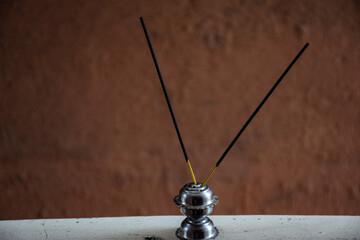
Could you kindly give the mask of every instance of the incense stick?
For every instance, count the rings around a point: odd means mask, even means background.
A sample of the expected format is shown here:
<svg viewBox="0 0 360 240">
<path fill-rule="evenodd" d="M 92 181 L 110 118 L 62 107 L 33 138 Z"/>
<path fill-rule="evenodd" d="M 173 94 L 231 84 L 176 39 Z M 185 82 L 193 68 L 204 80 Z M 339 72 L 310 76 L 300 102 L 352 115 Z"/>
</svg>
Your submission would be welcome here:
<svg viewBox="0 0 360 240">
<path fill-rule="evenodd" d="M 182 138 L 177 124 L 175 116 L 173 112 L 169 97 L 162 77 L 156 58 L 147 30 L 144 21 L 142 17 L 140 17 L 140 19 L 147 41 L 153 60 L 156 69 L 160 80 L 161 84 L 166 100 L 172 119 L 174 124 L 179 141 L 186 161 L 189 167 L 194 183 L 195 185 L 197 182 L 191 166 Z"/>
<path fill-rule="evenodd" d="M 282 74 L 268 93 L 260 103 L 258 106 L 249 118 L 230 144 L 215 165 L 208 176 L 207 177 L 204 182 L 203 185 L 204 186 L 214 172 L 216 168 L 220 165 L 223 160 L 232 147 L 241 135 L 251 121 L 255 116 L 260 109 L 270 96 L 278 85 L 298 59 L 306 49 L 309 45 L 307 42 L 304 46 L 292 61 Z"/>
</svg>

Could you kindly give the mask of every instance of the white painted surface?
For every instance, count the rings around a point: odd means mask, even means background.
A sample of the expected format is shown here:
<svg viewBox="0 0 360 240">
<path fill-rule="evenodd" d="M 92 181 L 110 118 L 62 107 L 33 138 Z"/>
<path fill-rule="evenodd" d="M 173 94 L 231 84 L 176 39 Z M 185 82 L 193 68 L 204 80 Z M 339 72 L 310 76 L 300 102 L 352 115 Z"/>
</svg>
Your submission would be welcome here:
<svg viewBox="0 0 360 240">
<path fill-rule="evenodd" d="M 100 218 L 64 219 L 17 220 L 9 221 L 0 221 L 0 240 L 20 240 L 25 239 L 30 240 L 53 239 L 126 239 L 152 239 L 176 239 L 175 232 L 184 218 L 183 216 L 152 216 L 148 217 L 134 217 Z M 331 239 L 360 239 L 360 216 L 304 216 L 248 215 L 234 216 L 228 215 L 226 216 L 210 216 L 214 223 L 221 233 L 217 239 Z"/>
</svg>

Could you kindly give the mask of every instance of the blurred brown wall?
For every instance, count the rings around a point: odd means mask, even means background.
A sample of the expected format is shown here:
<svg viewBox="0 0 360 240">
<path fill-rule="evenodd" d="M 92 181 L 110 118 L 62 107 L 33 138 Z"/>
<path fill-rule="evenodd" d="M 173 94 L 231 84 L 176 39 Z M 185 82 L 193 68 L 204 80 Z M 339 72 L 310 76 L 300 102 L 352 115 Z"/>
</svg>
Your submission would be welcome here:
<svg viewBox="0 0 360 240">
<path fill-rule="evenodd" d="M 192 180 L 184 160 L 140 23 L 139 16 L 144 16 L 188 153 L 198 180 L 202 181 L 235 135 L 292 59 L 307 41 L 311 44 L 246 130 L 208 183 L 221 200 L 213 214 L 360 214 L 360 107 L 360 1 L 167 1 L 0 1 L 0 219 L 80 217 L 180 214 L 172 200 L 182 185 Z"/>
</svg>

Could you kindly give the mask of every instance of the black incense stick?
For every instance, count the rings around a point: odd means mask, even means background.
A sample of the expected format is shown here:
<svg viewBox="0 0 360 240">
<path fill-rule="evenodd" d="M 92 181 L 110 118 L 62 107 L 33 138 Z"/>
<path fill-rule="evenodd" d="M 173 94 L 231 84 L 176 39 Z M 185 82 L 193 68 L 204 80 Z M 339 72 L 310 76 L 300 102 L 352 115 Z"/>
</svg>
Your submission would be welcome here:
<svg viewBox="0 0 360 240">
<path fill-rule="evenodd" d="M 196 183 L 195 176 L 194 176 L 188 157 L 182 138 L 177 124 L 175 116 L 173 112 L 169 97 L 159 68 L 154 51 L 148 34 L 147 31 L 144 21 L 142 17 L 140 17 L 140 19 L 147 41 L 153 60 L 154 63 L 159 77 L 161 84 L 166 100 L 172 119 L 174 124 L 179 141 L 184 155 L 185 159 L 189 166 L 195 185 Z"/>
<path fill-rule="evenodd" d="M 298 59 L 306 49 L 309 45 L 307 42 L 304 46 L 296 56 L 285 70 L 280 77 L 273 86 L 252 114 L 243 126 L 230 144 L 217 162 L 215 166 L 210 173 L 204 182 L 204 184 L 205 184 L 215 170 L 221 163 L 227 154 L 238 139 L 244 131 L 248 125 L 255 116 L 260 109 L 270 96 L 278 85 Z"/>
</svg>

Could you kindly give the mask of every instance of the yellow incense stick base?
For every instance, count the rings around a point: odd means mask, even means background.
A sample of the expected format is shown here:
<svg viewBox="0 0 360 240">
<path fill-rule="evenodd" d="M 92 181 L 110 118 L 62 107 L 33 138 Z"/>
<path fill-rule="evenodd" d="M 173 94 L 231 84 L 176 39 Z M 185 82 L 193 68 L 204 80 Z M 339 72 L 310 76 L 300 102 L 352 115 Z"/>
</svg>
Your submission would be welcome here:
<svg viewBox="0 0 360 240">
<path fill-rule="evenodd" d="M 217 167 L 216 164 L 210 173 L 207 177 L 202 185 L 203 186 L 204 186 L 214 172 Z"/>
<path fill-rule="evenodd" d="M 197 184 L 197 182 L 193 171 L 189 160 L 187 160 L 188 165 L 193 179 L 194 184 Z"/>
</svg>

